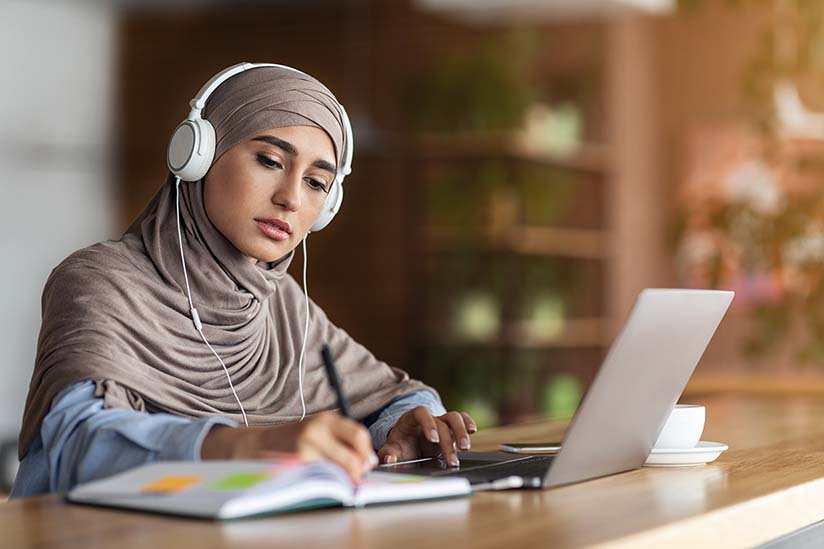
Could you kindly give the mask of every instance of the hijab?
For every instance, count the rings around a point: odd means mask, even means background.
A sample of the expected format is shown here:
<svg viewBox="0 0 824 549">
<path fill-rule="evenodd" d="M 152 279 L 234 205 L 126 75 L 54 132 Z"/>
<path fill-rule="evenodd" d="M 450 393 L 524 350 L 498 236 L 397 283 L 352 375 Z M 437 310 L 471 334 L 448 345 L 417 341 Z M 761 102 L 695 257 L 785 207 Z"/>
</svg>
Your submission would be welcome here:
<svg viewBox="0 0 824 549">
<path fill-rule="evenodd" d="M 72 253 L 50 272 L 41 299 L 42 322 L 18 446 L 19 458 L 23 458 L 54 398 L 63 388 L 83 380 L 92 380 L 105 406 L 144 411 L 160 411 L 187 417 L 222 416 L 238 421 L 243 420 L 222 366 L 199 336 L 190 315 L 177 238 L 174 177 L 169 174 L 160 189 L 119 239 L 100 242 Z M 298 365 L 305 318 L 303 290 L 287 272 L 295 250 L 276 261 L 252 263 L 211 223 L 204 206 L 204 180 L 180 184 L 180 221 L 189 282 L 206 338 L 223 360 L 251 425 L 273 425 L 297 421 L 301 416 Z M 215 161 L 233 146 L 266 129 L 299 125 L 320 128 L 331 137 L 339 163 L 345 137 L 337 101 L 315 78 L 278 67 L 258 67 L 237 74 L 220 85 L 207 101 L 203 116 L 213 124 L 216 134 Z M 379 360 L 328 319 L 323 310 L 310 299 L 310 321 L 306 345 L 303 386 L 308 414 L 337 409 L 337 398 L 325 375 L 320 349 L 329 344 L 354 416 L 362 419 L 399 396 L 419 390 L 437 391 Z"/>
</svg>

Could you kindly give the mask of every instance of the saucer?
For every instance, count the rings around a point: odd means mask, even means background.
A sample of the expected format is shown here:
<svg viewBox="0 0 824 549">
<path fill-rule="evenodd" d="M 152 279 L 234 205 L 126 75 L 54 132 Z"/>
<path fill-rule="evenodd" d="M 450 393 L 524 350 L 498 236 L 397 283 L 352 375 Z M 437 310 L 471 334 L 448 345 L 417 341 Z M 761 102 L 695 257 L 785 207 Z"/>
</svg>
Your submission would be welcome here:
<svg viewBox="0 0 824 549">
<path fill-rule="evenodd" d="M 644 466 L 667 467 L 690 466 L 705 464 L 714 461 L 724 451 L 728 449 L 728 445 L 721 443 L 705 441 L 700 441 L 695 447 L 691 448 L 672 449 L 660 448 L 653 448 Z"/>
</svg>

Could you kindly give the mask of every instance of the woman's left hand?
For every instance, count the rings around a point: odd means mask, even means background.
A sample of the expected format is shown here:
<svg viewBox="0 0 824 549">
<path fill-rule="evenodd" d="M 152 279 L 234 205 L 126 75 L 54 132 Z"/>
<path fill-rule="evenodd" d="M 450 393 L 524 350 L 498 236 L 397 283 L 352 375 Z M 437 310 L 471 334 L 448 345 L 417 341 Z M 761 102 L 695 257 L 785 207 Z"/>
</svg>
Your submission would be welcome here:
<svg viewBox="0 0 824 549">
<path fill-rule="evenodd" d="M 433 416 L 425 406 L 418 406 L 402 415 L 390 431 L 385 443 L 378 453 L 379 463 L 392 463 L 421 457 L 442 455 L 449 465 L 457 467 L 459 463 L 455 447 L 461 450 L 469 450 L 471 445 L 469 435 L 477 431 L 477 425 L 468 413 L 452 411 L 439 416 Z"/>
</svg>

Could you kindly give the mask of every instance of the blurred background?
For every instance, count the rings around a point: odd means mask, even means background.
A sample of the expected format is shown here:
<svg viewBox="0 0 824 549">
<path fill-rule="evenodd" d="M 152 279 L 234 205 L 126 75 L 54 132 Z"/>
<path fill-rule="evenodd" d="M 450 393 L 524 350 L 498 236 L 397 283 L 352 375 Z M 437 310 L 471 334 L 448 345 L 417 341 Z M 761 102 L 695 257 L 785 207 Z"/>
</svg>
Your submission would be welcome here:
<svg viewBox="0 0 824 549">
<path fill-rule="evenodd" d="M 40 294 L 50 270 L 75 249 L 118 236 L 165 180 L 165 150 L 172 130 L 188 111 L 187 102 L 213 73 L 239 61 L 284 63 L 313 74 L 334 91 L 353 119 L 356 150 L 343 208 L 331 227 L 312 238 L 309 292 L 333 320 L 383 360 L 438 388 L 448 408 L 468 410 L 482 427 L 572 414 L 642 287 L 723 288 L 737 290 L 736 300 L 686 390 L 690 399 L 715 391 L 824 391 L 824 24 L 824 4 L 816 0 L 181 0 L 0 0 L 0 214 L 2 383 L 0 393 L 0 453 L 6 478 L 16 467 L 15 442 L 31 373 L 40 321 Z"/>
</svg>

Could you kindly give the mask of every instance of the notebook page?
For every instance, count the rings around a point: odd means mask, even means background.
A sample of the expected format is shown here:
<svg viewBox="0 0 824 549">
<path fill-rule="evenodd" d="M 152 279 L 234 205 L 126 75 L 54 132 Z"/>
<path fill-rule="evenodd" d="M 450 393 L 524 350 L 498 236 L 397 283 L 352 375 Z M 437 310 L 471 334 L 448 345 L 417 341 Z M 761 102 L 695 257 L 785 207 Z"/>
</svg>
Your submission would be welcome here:
<svg viewBox="0 0 824 549">
<path fill-rule="evenodd" d="M 446 477 L 436 478 L 378 471 L 370 471 L 350 500 L 344 501 L 345 506 L 361 506 L 371 504 L 467 495 L 472 493 L 469 481 L 461 477 Z"/>
</svg>

